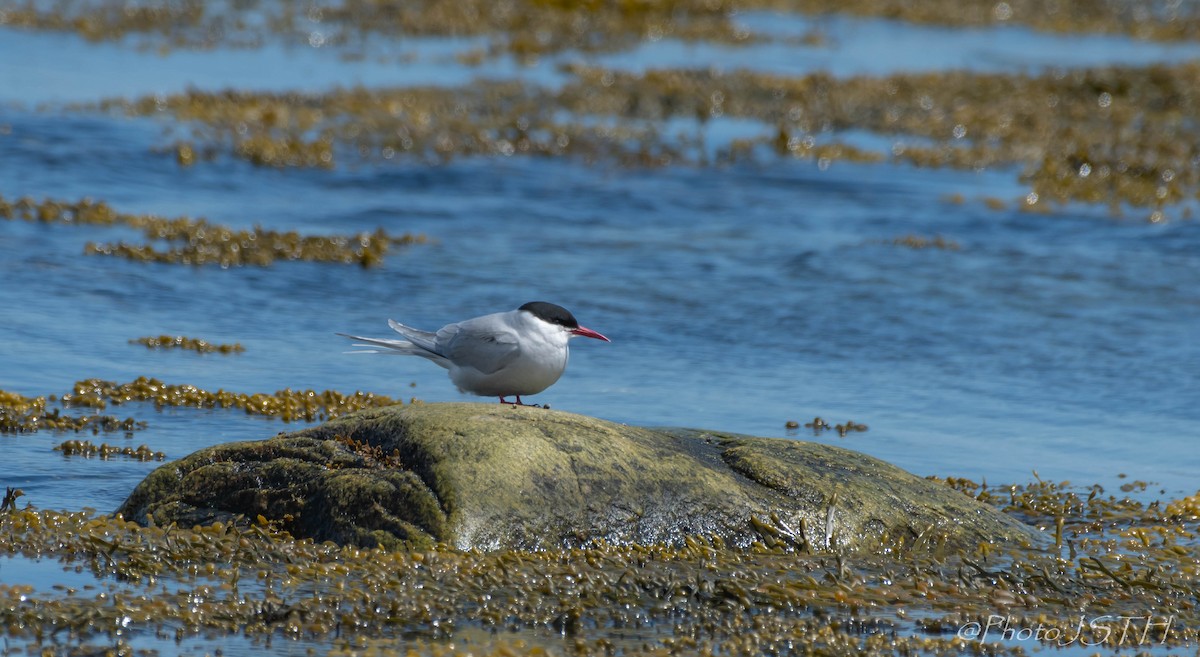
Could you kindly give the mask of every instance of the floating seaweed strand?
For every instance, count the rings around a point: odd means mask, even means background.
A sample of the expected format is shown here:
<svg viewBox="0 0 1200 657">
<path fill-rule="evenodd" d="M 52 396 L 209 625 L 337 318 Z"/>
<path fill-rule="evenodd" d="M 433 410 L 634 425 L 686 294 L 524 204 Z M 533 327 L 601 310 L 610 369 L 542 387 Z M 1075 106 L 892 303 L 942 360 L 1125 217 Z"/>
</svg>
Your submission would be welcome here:
<svg viewBox="0 0 1200 657">
<path fill-rule="evenodd" d="M 321 391 L 284 389 L 273 393 L 240 393 L 223 390 L 208 391 L 189 384 L 168 384 L 156 379 L 142 376 L 131 382 L 122 384 L 98 379 L 89 379 L 77 382 L 72 393 L 62 396 L 62 402 L 67 405 L 106 408 L 108 402 L 119 404 L 135 401 L 148 401 L 160 406 L 207 408 L 241 408 L 249 414 L 274 416 L 286 421 L 321 421 L 366 408 L 393 405 L 401 402 L 386 396 L 358 391 L 348 394 L 330 390 Z"/>
<path fill-rule="evenodd" d="M 240 353 L 246 351 L 240 343 L 228 344 L 214 344 L 202 339 L 179 336 L 159 335 L 161 336 L 148 336 L 130 340 L 130 344 L 141 344 L 150 349 L 181 349 L 203 353 L 218 353 L 225 354 Z"/>
<path fill-rule="evenodd" d="M 270 393 L 240 393 L 223 390 L 209 391 L 190 384 L 168 384 L 156 379 L 142 376 L 131 382 L 121 384 L 99 379 L 89 379 L 76 382 L 71 393 L 62 395 L 58 400 L 64 407 L 106 409 L 110 403 L 117 405 L 134 401 L 152 402 L 159 407 L 168 406 L 202 408 L 239 408 L 250 414 L 277 417 L 286 422 L 299 421 L 313 422 L 327 420 L 356 410 L 402 403 L 388 396 L 359 391 L 349 394 L 328 390 L 323 391 L 286 389 Z M 59 408 L 47 409 L 47 397 L 25 397 L 17 393 L 0 390 L 0 433 L 31 433 L 39 430 L 82 431 L 90 429 L 94 433 L 120 431 L 128 433 L 145 427 L 147 423 L 129 418 L 123 420 L 111 415 L 74 416 L 62 413 Z"/>
<path fill-rule="evenodd" d="M 136 261 L 194 265 L 216 264 L 224 268 L 247 266 L 268 266 L 277 260 L 300 260 L 361 265 L 365 267 L 379 266 L 392 247 L 426 242 L 426 237 L 418 234 L 391 235 L 382 229 L 345 236 L 305 236 L 295 231 L 275 231 L 257 226 L 250 230 L 236 229 L 199 219 L 183 218 L 169 219 L 148 215 L 133 215 L 116 212 L 105 202 L 88 199 L 72 202 L 48 199 L 38 202 L 26 197 L 11 202 L 0 195 L 0 218 L 45 222 L 110 226 L 123 225 L 142 230 L 147 239 L 168 241 L 169 246 L 162 250 L 150 244 L 109 243 L 99 244 L 89 242 L 85 247 L 85 254 L 118 256 Z"/>
</svg>

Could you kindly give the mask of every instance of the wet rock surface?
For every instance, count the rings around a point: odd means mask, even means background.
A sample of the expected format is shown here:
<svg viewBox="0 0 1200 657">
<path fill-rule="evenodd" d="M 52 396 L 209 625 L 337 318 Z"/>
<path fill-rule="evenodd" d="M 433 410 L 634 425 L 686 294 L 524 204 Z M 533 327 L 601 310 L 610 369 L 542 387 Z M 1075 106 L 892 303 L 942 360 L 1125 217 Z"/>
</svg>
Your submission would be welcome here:
<svg viewBox="0 0 1200 657">
<path fill-rule="evenodd" d="M 295 536 L 365 547 L 426 547 L 442 542 L 463 549 L 538 549 L 586 546 L 597 542 L 681 544 L 688 536 L 718 537 L 731 544 L 764 543 L 819 553 L 866 552 L 913 546 L 974 547 L 983 542 L 1029 541 L 1033 531 L 1018 521 L 947 486 L 921 478 L 866 455 L 828 445 L 682 429 L 644 429 L 553 410 L 474 403 L 388 406 L 354 413 L 315 427 L 261 441 L 217 445 L 156 469 L 134 491 L 118 512 L 140 523 L 192 525 L 243 518 L 273 520 Z"/>
</svg>

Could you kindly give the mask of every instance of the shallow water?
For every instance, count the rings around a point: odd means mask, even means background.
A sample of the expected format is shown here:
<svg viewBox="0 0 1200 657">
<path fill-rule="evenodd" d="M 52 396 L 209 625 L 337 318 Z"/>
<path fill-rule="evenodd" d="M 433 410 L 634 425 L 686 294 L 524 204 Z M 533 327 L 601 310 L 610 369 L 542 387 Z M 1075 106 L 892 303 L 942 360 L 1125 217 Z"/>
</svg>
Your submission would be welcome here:
<svg viewBox="0 0 1200 657">
<path fill-rule="evenodd" d="M 1144 65 L 1159 62 L 1173 62 L 1200 57 L 1200 45 L 1192 43 L 1156 43 L 1115 35 L 1054 35 L 1015 25 L 983 28 L 956 28 L 914 25 L 892 20 L 854 18 L 836 15 L 813 17 L 769 11 L 749 11 L 738 14 L 734 22 L 751 34 L 767 38 L 740 46 L 715 46 L 668 39 L 646 43 L 634 50 L 600 58 L 604 66 L 636 70 L 682 67 L 713 67 L 724 70 L 749 69 L 781 75 L 804 75 L 818 69 L 840 77 L 859 75 L 879 76 L 905 72 L 939 71 L 961 69 L 982 72 L 1037 72 L 1045 69 L 1114 65 Z"/>
<path fill-rule="evenodd" d="M 0 28 L 0 57 L 8 61 L 26 52 L 21 65 L 0 67 L 0 102 L 17 102 L 29 105 L 95 101 L 100 99 L 178 93 L 191 88 L 318 92 L 334 88 L 470 84 L 473 79 L 516 78 L 552 87 L 566 79 L 559 69 L 566 64 L 586 64 L 633 71 L 670 68 L 745 69 L 792 77 L 822 70 L 837 76 L 870 75 L 961 69 L 984 72 L 1036 72 L 1049 68 L 1168 63 L 1200 58 L 1200 44 L 1146 42 L 1121 35 L 1048 35 L 1019 26 L 965 29 L 911 25 L 896 21 L 828 16 L 816 18 L 756 10 L 739 14 L 734 22 L 761 39 L 742 45 L 722 45 L 666 39 L 647 41 L 632 50 L 596 55 L 567 52 L 520 63 L 508 55 L 485 58 L 475 65 L 464 65 L 459 58 L 487 49 L 487 39 L 408 37 L 394 41 L 376 36 L 342 47 L 269 41 L 258 48 L 160 51 L 151 40 L 128 37 L 122 42 L 89 43 L 71 34 L 30 32 Z M 315 28 L 310 43 L 319 44 L 320 28 Z M 804 43 L 804 37 L 815 37 L 815 43 Z"/>
<path fill-rule="evenodd" d="M 285 47 L 161 55 L 126 44 L 88 44 L 73 36 L 0 30 L 0 62 L 20 51 L 28 66 L 0 66 L 0 196 L 101 199 L 121 212 L 203 217 L 218 223 L 327 234 L 377 229 L 426 234 L 433 242 L 400 249 L 379 268 L 286 262 L 264 269 L 150 265 L 82 254 L 85 243 L 141 238 L 127 229 L 0 222 L 0 388 L 29 396 L 62 394 L 84 377 L 127 382 L 141 375 L 244 393 L 304 388 L 367 391 L 434 402 L 462 400 L 440 369 L 414 359 L 350 356 L 337 332 L 386 336 L 388 317 L 425 328 L 539 299 L 559 302 L 614 342 L 576 341 L 569 371 L 554 388 L 527 400 L 630 424 L 686 426 L 824 441 L 876 455 L 921 475 L 962 476 L 995 484 L 1041 478 L 1114 488 L 1141 479 L 1170 495 L 1195 491 L 1200 358 L 1200 231 L 1192 221 L 1156 225 L 1110 218 L 1104 209 L 1076 207 L 1047 214 L 987 209 L 977 198 L 1013 199 L 1025 193 L 1012 170 L 966 172 L 901 166 L 783 161 L 761 166 L 637 170 L 540 159 L 463 159 L 439 166 L 400 161 L 342 166 L 331 171 L 261 169 L 226 157 L 183 169 L 159 149 L 176 128 L 165 121 L 65 110 L 59 103 L 182 91 L 189 87 L 317 90 L 355 85 L 463 84 L 477 76 L 516 77 L 555 85 L 560 63 L 581 61 L 634 70 L 679 65 L 852 75 L 952 68 L 1005 71 L 1184 59 L 1200 55 L 1194 45 L 1161 46 L 1112 37 L 1052 37 L 1023 30 L 942 30 L 880 21 L 804 20 L 752 14 L 738 18 L 752 29 L 791 39 L 819 29 L 822 46 L 775 42 L 740 49 L 654 41 L 632 52 L 590 58 L 567 52 L 522 68 L 507 57 L 468 68 L 453 57 L 481 45 L 475 40 L 407 40 L 362 58 L 346 59 L 321 48 Z M 157 462 L 63 456 L 52 448 L 68 438 L 152 448 L 175 460 L 209 444 L 263 438 L 302 426 L 225 410 L 164 409 L 138 403 L 103 411 L 149 423 L 132 435 L 0 434 L 0 485 L 24 489 L 20 502 L 51 509 L 115 509 Z M 329 642 L 154 636 L 110 634 L 161 654 L 296 654 L 329 649 Z M 90 596 L 120 585 L 50 560 L 0 556 L 0 584 L 76 588 Z M 128 340 L 163 333 L 245 346 L 236 356 L 150 351 Z M 845 437 L 784 428 L 820 415 L 833 423 L 855 420 L 870 430 Z M 710 145 L 771 129 L 749 122 L 714 120 L 704 126 Z M 916 250 L 891 243 L 904 235 L 943 236 L 961 248 Z M 567 650 L 567 641 L 544 628 L 521 632 L 523 638 Z M 839 139 L 878 141 L 876 134 L 838 135 Z"/>
<path fill-rule="evenodd" d="M 1139 478 L 1173 493 L 1194 491 L 1200 367 L 1200 232 L 1191 221 L 1157 225 L 1110 219 L 1103 210 L 1082 207 L 1045 214 L 990 210 L 970 199 L 1022 195 L 1013 171 L 958 172 L 897 166 L 780 162 L 767 166 L 641 170 L 519 158 L 461 160 L 438 166 L 409 162 L 349 165 L 332 171 L 268 170 L 225 158 L 181 170 L 160 148 L 167 125 L 156 121 L 32 106 L 45 102 L 228 87 L 320 89 L 336 85 L 460 83 L 479 73 L 553 81 L 555 57 L 526 70 L 507 60 L 474 69 L 455 64 L 452 54 L 474 42 L 406 41 L 419 55 L 403 67 L 390 56 L 349 61 L 299 47 L 161 55 L 122 45 L 85 43 L 72 36 L 2 31 L 0 49 L 25 52 L 38 66 L 0 68 L 0 194 L 6 197 L 98 198 L 123 212 L 202 216 L 219 223 L 327 234 L 376 229 L 427 234 L 434 243 L 406 247 L 377 269 L 305 263 L 238 269 L 152 265 L 82 255 L 84 243 L 137 237 L 120 229 L 0 222 L 0 388 L 31 396 L 67 393 L 75 380 L 94 377 L 123 382 L 140 376 L 245 392 L 298 388 L 361 390 L 438 402 L 461 399 L 440 370 L 421 361 L 347 355 L 337 331 L 386 336 L 388 317 L 425 328 L 539 299 L 560 302 L 614 343 L 576 342 L 571 366 L 559 385 L 529 400 L 631 424 L 691 426 L 770 436 L 813 437 L 783 428 L 788 419 L 865 422 L 867 433 L 814 438 L 876 455 L 922 475 L 956 475 L 998 483 L 1043 478 L 1114 486 Z M 114 508 L 156 463 L 63 457 L 50 449 L 70 435 L 0 435 L 0 485 L 21 487 L 26 501 L 43 508 Z M 959 56 L 892 63 L 916 69 L 941 66 L 990 70 L 998 60 L 1020 68 L 1179 59 L 1193 50 L 1112 38 L 1045 36 L 1015 28 L 989 31 L 991 47 L 942 29 Z M 150 423 L 133 436 L 85 436 L 97 442 L 148 445 L 174 459 L 216 442 L 262 438 L 299 427 L 230 411 L 166 410 L 135 404 L 104 411 Z M 831 36 L 817 58 L 787 57 L 779 43 L 748 49 L 728 66 L 788 64 L 788 74 L 848 61 L 836 74 L 882 71 L 840 56 L 891 35 L 900 46 L 938 31 L 885 22 L 829 20 L 816 25 Z M 225 356 L 150 351 L 127 341 L 163 333 L 245 345 L 245 354 Z M 595 61 L 630 67 L 672 64 L 662 43 Z M 960 250 L 909 249 L 890 242 L 908 234 L 951 238 Z M 726 61 L 724 47 L 686 46 L 691 64 Z M 753 128 L 714 121 L 709 130 L 737 134 Z M 98 75 L 106 66 L 127 72 L 119 77 Z"/>
</svg>

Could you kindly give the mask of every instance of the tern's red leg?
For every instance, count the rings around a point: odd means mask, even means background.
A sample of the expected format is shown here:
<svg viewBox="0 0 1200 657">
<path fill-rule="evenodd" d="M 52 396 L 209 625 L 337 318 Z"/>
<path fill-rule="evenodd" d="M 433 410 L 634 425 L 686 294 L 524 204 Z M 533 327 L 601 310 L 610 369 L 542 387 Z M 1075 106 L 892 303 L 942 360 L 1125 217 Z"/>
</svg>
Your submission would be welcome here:
<svg viewBox="0 0 1200 657">
<path fill-rule="evenodd" d="M 516 395 L 516 402 L 510 402 L 506 401 L 502 395 L 499 399 L 501 404 L 518 405 L 524 405 L 521 400 L 519 395 Z"/>
</svg>

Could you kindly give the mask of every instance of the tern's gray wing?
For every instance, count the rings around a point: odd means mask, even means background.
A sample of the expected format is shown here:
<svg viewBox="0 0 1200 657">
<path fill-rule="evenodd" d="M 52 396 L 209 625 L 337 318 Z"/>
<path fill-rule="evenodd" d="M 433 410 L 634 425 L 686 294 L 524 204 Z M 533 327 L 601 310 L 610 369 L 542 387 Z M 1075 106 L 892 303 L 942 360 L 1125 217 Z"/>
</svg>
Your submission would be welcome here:
<svg viewBox="0 0 1200 657">
<path fill-rule="evenodd" d="M 469 320 L 461 323 L 447 325 L 437 332 L 436 339 L 438 351 L 458 367 L 469 367 L 477 370 L 484 374 L 492 374 L 502 369 L 516 359 L 521 352 L 516 333 L 504 324 L 496 322 L 478 322 Z"/>
<path fill-rule="evenodd" d="M 388 323 L 391 328 L 405 337 L 410 342 L 418 347 L 434 354 L 438 354 L 436 346 L 436 334 L 409 327 L 389 318 Z"/>
</svg>

